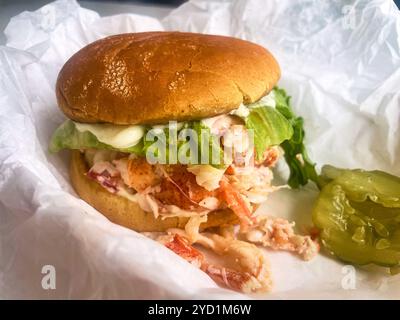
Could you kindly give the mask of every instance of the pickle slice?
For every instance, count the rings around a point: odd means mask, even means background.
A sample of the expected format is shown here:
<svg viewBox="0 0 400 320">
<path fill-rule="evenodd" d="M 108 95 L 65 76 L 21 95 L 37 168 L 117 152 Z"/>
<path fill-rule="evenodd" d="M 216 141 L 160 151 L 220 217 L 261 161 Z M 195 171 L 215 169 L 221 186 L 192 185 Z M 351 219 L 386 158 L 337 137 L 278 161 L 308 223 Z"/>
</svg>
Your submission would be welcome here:
<svg viewBox="0 0 400 320">
<path fill-rule="evenodd" d="M 393 271 L 400 266 L 400 178 L 378 171 L 348 170 L 339 169 L 329 166 L 323 168 L 322 177 L 324 184 L 313 210 L 313 222 L 321 231 L 321 241 L 326 249 L 344 261 L 360 265 L 372 263 L 387 267 L 391 267 Z"/>
<path fill-rule="evenodd" d="M 400 208 L 400 178 L 382 171 L 367 171 L 360 169 L 351 170 L 345 169 L 340 169 L 327 165 L 322 168 L 321 175 L 321 181 L 326 184 L 327 182 L 334 181 L 338 184 L 341 185 L 346 192 L 347 197 L 355 201 L 364 201 L 369 199 L 386 207 Z"/>
</svg>

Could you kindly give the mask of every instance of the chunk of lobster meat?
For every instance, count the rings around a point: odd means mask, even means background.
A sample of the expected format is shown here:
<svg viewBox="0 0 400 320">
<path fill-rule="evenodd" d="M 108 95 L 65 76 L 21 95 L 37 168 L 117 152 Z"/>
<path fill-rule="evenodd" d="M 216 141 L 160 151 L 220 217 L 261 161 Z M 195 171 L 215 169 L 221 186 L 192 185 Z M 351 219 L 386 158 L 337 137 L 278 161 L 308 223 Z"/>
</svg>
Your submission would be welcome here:
<svg viewBox="0 0 400 320">
<path fill-rule="evenodd" d="M 261 161 L 256 161 L 257 166 L 258 165 L 262 165 L 268 167 L 274 167 L 282 153 L 282 151 L 279 146 L 275 146 L 269 148 L 264 151 Z"/>
<path fill-rule="evenodd" d="M 253 149 L 249 149 L 244 152 L 239 153 L 235 153 L 235 155 L 233 158 L 233 163 L 235 167 L 241 168 L 254 167 L 252 166 L 258 167 L 262 166 L 271 168 L 274 167 L 283 153 L 283 150 L 278 146 L 274 146 L 266 149 L 263 153 L 261 159 L 256 158 L 256 151 Z"/>
<path fill-rule="evenodd" d="M 233 289 L 245 292 L 265 291 L 270 288 L 271 282 L 272 281 L 263 279 L 263 275 L 259 278 L 250 272 L 258 270 L 251 270 L 246 267 L 236 269 L 233 267 L 225 267 L 208 263 L 203 254 L 192 246 L 182 233 L 177 233 L 173 235 L 162 236 L 158 238 L 158 241 L 164 244 L 168 248 L 193 265 L 198 267 L 213 279 L 216 283 Z"/>
<path fill-rule="evenodd" d="M 243 120 L 237 117 L 229 115 L 220 115 L 212 118 L 207 119 L 206 122 L 208 122 L 208 127 L 209 125 L 212 134 L 220 136 L 224 135 L 232 126 L 237 125 L 242 125 L 244 128 L 243 124 Z"/>
<path fill-rule="evenodd" d="M 231 175 L 227 175 L 227 178 L 231 185 L 241 192 L 256 188 L 265 190 L 271 192 L 271 183 L 273 178 L 273 174 L 271 170 L 267 167 L 262 166 L 258 167 L 251 166 L 249 167 L 233 167 L 230 169 Z"/>
<path fill-rule="evenodd" d="M 240 232 L 241 237 L 250 242 L 257 244 L 276 250 L 284 250 L 293 252 L 299 255 L 304 260 L 309 260 L 316 256 L 319 251 L 319 244 L 309 236 L 296 235 L 293 228 L 295 223 L 291 223 L 285 219 L 279 218 L 274 218 L 263 216 L 259 216 L 256 223 L 253 225 L 245 232 Z"/>
<path fill-rule="evenodd" d="M 163 173 L 163 178 L 160 184 L 159 192 L 154 194 L 155 197 L 164 204 L 173 204 L 185 210 L 193 210 L 201 208 L 202 201 L 209 198 L 216 198 L 217 192 L 215 191 L 209 191 L 197 184 L 195 175 L 187 171 L 186 166 L 180 165 L 169 165 L 167 166 L 160 166 L 160 169 Z"/>
<path fill-rule="evenodd" d="M 254 221 L 254 217 L 252 217 L 252 208 L 250 204 L 245 200 L 238 190 L 229 183 L 225 178 L 220 181 L 220 190 L 221 198 L 225 201 L 227 205 L 238 217 L 240 221 L 241 228 L 245 230 L 248 226 L 252 225 Z"/>
<path fill-rule="evenodd" d="M 231 268 L 227 268 L 211 264 L 204 263 L 201 268 L 208 275 L 217 283 L 223 286 L 239 291 L 246 293 L 254 292 L 259 290 L 262 286 L 256 278 L 250 274 L 246 272 L 242 272 L 235 270 Z"/>
<path fill-rule="evenodd" d="M 120 173 L 123 180 L 126 185 L 134 189 L 138 192 L 142 192 L 149 187 L 152 187 L 160 183 L 161 179 L 160 174 L 156 171 L 156 166 L 152 165 L 147 162 L 146 158 L 125 158 L 121 159 L 112 161 Z"/>
<path fill-rule="evenodd" d="M 95 163 L 87 173 L 86 176 L 96 181 L 111 193 L 114 193 L 118 192 L 118 188 L 120 181 L 120 173 L 110 162 L 106 161 L 101 161 L 96 163 Z"/>
<path fill-rule="evenodd" d="M 165 245 L 169 249 L 190 263 L 199 268 L 200 268 L 204 262 L 204 256 L 201 252 L 194 248 L 186 238 L 178 234 L 170 235 L 161 239 L 160 237 L 159 241 Z"/>
<path fill-rule="evenodd" d="M 229 287 L 239 289 L 244 292 L 267 291 L 272 287 L 272 283 L 269 264 L 260 249 L 253 244 L 243 241 L 235 239 L 230 237 L 226 238 L 220 235 L 212 233 L 200 233 L 197 239 L 197 243 L 211 250 L 224 258 L 227 263 L 227 267 L 225 271 L 220 267 L 212 266 L 208 270 L 214 277 L 224 279 L 223 283 Z M 205 267 L 210 267 L 210 265 L 205 265 Z"/>
</svg>

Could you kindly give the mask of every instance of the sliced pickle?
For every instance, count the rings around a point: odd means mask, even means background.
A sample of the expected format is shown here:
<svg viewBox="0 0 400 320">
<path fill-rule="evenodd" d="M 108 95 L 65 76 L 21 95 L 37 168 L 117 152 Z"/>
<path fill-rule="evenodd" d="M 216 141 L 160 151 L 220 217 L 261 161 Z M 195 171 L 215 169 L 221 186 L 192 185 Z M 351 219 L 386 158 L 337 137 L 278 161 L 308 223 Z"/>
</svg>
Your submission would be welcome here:
<svg viewBox="0 0 400 320">
<path fill-rule="evenodd" d="M 400 178 L 378 171 L 348 170 L 338 169 L 331 166 L 325 166 L 322 171 L 322 178 L 324 182 L 321 192 L 313 210 L 313 222 L 321 231 L 321 240 L 323 245 L 333 254 L 344 261 L 359 265 L 369 264 L 371 263 L 391 268 L 391 274 L 397 273 L 400 266 Z"/>
</svg>

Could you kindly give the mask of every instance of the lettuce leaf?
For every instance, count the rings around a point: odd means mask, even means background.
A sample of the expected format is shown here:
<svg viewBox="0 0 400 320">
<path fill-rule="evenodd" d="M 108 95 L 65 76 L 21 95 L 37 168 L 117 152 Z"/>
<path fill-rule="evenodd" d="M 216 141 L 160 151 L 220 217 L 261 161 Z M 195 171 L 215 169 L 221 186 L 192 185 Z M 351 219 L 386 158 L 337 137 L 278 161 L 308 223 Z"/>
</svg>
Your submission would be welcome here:
<svg viewBox="0 0 400 320">
<path fill-rule="evenodd" d="M 280 146 L 284 149 L 285 155 L 285 159 L 290 169 L 290 175 L 288 183 L 290 187 L 297 188 L 301 185 L 307 184 L 308 180 L 311 180 L 318 184 L 318 175 L 315 169 L 315 165 L 309 158 L 304 142 L 305 133 L 303 126 L 303 119 L 295 115 L 290 105 L 290 98 L 283 89 L 275 87 L 274 90 L 276 105 L 276 110 L 280 112 L 290 123 L 293 129 L 293 136 L 288 140 L 283 142 Z"/>
<path fill-rule="evenodd" d="M 101 142 L 97 139 L 95 135 L 88 131 L 82 132 L 78 131 L 73 121 L 67 119 L 61 126 L 57 128 L 52 137 L 50 142 L 49 149 L 50 153 L 56 153 L 63 149 L 87 149 L 91 148 L 96 149 L 106 149 L 113 150 L 141 155 L 143 154 L 143 143 L 141 142 L 134 146 L 129 148 L 121 149 L 117 149 L 107 144 Z"/>
<path fill-rule="evenodd" d="M 245 119 L 246 127 L 253 130 L 254 136 L 254 143 L 257 159 L 262 161 L 263 154 L 268 147 L 281 144 L 284 141 L 291 138 L 293 134 L 293 129 L 290 123 L 282 114 L 272 107 L 268 106 L 259 106 L 251 109 L 249 114 Z"/>
</svg>

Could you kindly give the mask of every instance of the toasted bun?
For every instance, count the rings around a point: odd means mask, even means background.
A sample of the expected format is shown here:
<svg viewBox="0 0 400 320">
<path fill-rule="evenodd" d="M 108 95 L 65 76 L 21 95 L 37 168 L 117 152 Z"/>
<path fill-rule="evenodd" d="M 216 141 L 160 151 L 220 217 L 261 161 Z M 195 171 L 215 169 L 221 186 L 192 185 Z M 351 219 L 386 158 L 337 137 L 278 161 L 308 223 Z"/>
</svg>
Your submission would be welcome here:
<svg viewBox="0 0 400 320">
<path fill-rule="evenodd" d="M 170 120 L 183 121 L 209 117 L 228 112 L 236 108 L 242 103 L 253 103 L 269 92 L 277 82 L 280 76 L 280 69 L 276 60 L 265 48 L 250 42 L 230 37 L 176 32 L 146 32 L 115 35 L 95 42 L 85 47 L 72 56 L 59 73 L 56 88 L 58 104 L 67 117 L 79 122 L 101 122 L 119 124 L 151 124 L 168 122 Z"/>
<path fill-rule="evenodd" d="M 104 215 L 113 222 L 134 230 L 141 232 L 147 232 L 164 231 L 170 228 L 184 228 L 189 218 L 181 218 L 176 217 L 163 219 L 159 218 L 156 219 L 153 214 L 143 211 L 138 204 L 118 195 L 112 194 L 95 182 L 86 177 L 85 173 L 87 172 L 88 168 L 83 156 L 79 151 L 73 149 L 70 164 L 70 176 L 73 187 L 80 197 Z M 209 213 L 207 222 L 201 225 L 201 230 L 222 225 L 238 223 L 238 220 L 231 210 L 227 209 Z"/>
</svg>

